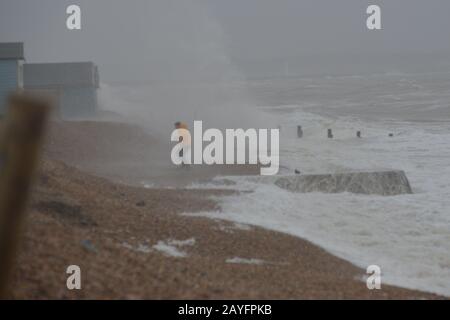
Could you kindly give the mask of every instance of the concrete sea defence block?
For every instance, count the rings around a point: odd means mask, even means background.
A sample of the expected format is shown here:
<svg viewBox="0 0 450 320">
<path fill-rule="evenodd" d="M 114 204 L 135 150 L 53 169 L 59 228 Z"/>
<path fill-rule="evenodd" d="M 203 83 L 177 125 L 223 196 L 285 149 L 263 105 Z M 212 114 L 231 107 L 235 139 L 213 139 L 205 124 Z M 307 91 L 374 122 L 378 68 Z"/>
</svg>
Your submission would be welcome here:
<svg viewBox="0 0 450 320">
<path fill-rule="evenodd" d="M 339 193 L 348 192 L 358 194 L 373 194 L 386 196 L 390 196 L 404 194 L 412 194 L 412 190 L 407 177 L 404 171 L 385 171 L 381 172 L 364 172 L 346 173 L 285 176 L 277 178 L 274 182 L 278 187 L 294 192 L 303 193 L 313 192 L 334 193 Z"/>
</svg>

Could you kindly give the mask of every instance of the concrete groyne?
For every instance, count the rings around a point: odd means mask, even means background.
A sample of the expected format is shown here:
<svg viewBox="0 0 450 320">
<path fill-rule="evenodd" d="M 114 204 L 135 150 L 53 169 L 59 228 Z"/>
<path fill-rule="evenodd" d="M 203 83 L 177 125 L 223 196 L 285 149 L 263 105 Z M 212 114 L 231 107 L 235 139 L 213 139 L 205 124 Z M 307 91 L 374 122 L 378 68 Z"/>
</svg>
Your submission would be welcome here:
<svg viewBox="0 0 450 320">
<path fill-rule="evenodd" d="M 327 174 L 299 175 L 295 176 L 286 176 L 276 179 L 274 183 L 281 188 L 294 192 L 305 193 L 312 192 L 335 193 L 349 192 L 359 194 L 373 194 L 386 196 L 390 196 L 402 194 L 411 194 L 412 190 L 406 174 L 402 171 L 386 171 L 382 172 L 361 172 L 349 173 Z"/>
<path fill-rule="evenodd" d="M 412 190 L 408 179 L 404 171 L 397 171 L 356 172 L 343 173 L 321 174 L 303 174 L 279 176 L 254 176 L 246 178 L 247 180 L 262 183 L 269 183 L 292 192 L 303 193 L 317 192 L 328 193 L 341 193 L 348 192 L 358 194 L 367 194 L 387 196 L 391 196 L 403 194 L 412 194 Z"/>
</svg>

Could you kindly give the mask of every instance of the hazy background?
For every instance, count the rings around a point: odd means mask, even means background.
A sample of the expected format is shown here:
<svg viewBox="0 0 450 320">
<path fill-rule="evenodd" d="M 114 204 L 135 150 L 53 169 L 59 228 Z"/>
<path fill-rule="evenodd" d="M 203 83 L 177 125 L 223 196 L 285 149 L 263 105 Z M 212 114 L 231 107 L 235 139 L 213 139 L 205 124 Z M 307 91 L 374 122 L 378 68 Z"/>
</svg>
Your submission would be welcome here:
<svg viewBox="0 0 450 320">
<path fill-rule="evenodd" d="M 103 80 L 141 80 L 171 78 L 180 78 L 184 69 L 185 73 L 202 71 L 202 76 L 218 77 L 214 64 L 232 63 L 247 75 L 273 74 L 284 70 L 288 62 L 295 73 L 323 72 L 327 69 L 345 72 L 351 62 L 364 70 L 370 65 L 382 64 L 403 67 L 405 57 L 413 63 L 425 62 L 427 56 L 439 59 L 450 53 L 450 2 L 446 0 L 398 0 L 394 1 L 376 0 L 276 0 L 102 0 L 1 0 L 0 5 L 0 41 L 25 41 L 28 61 L 49 61 L 92 60 L 101 65 Z M 79 4 L 82 9 L 82 31 L 67 31 L 65 25 L 66 16 L 65 11 L 68 4 Z M 379 4 L 382 9 L 382 31 L 369 32 L 365 25 L 366 16 L 365 11 L 369 4 Z"/>
<path fill-rule="evenodd" d="M 450 18 L 450 2 L 446 0 L 371 0 L 126 0 L 0 0 L 0 41 L 25 41 L 26 59 L 30 62 L 93 61 L 100 66 L 103 102 L 115 110 L 124 110 L 140 119 L 157 117 L 166 125 L 174 120 L 200 118 L 213 122 L 229 119 L 232 125 L 248 125 L 242 121 L 256 118 L 253 97 L 242 84 L 244 79 L 267 77 L 400 72 L 433 71 L 450 70 Z M 77 3 L 82 9 L 82 31 L 70 31 L 66 29 L 66 6 Z M 383 31 L 369 31 L 366 27 L 366 9 L 369 4 L 381 5 Z M 133 89 L 119 88 L 117 84 L 134 85 Z"/>
</svg>

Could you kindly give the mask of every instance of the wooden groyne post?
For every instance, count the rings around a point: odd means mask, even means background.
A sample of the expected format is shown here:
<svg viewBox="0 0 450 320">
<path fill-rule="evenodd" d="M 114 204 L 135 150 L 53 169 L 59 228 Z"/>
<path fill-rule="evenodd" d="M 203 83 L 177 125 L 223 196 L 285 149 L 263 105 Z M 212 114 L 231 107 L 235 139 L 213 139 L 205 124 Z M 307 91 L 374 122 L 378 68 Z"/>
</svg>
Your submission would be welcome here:
<svg viewBox="0 0 450 320">
<path fill-rule="evenodd" d="M 8 103 L 8 112 L 0 124 L 1 128 L 0 137 L 0 299 L 4 299 L 7 295 L 9 281 L 12 271 L 21 232 L 31 185 L 37 166 L 46 124 L 50 110 L 49 103 L 45 100 L 21 92 L 10 96 Z"/>
<path fill-rule="evenodd" d="M 300 126 L 297 126 L 297 136 L 298 138 L 302 138 L 303 136 L 303 131 L 302 126 L 298 125 Z"/>
<path fill-rule="evenodd" d="M 333 139 L 333 136 L 332 129 L 328 129 L 328 130 L 327 134 L 328 138 Z"/>
</svg>

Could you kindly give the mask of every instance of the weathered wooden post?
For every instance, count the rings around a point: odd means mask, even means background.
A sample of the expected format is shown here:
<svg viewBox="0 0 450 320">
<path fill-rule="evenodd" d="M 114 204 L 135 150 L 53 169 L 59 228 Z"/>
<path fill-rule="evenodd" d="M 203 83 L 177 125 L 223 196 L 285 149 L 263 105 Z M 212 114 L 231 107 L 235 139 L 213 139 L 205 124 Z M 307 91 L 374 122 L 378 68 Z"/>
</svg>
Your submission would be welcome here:
<svg viewBox="0 0 450 320">
<path fill-rule="evenodd" d="M 302 126 L 297 126 L 297 134 L 298 138 L 302 138 L 303 137 L 303 133 Z"/>
<path fill-rule="evenodd" d="M 23 224 L 25 210 L 30 191 L 30 187 L 37 164 L 46 122 L 50 108 L 48 102 L 22 93 L 11 95 L 9 100 L 8 113 L 3 121 L 0 144 L 0 155 L 2 159 L 0 166 L 0 299 L 6 297 L 9 278 L 12 272 L 14 260 Z"/>
<path fill-rule="evenodd" d="M 333 137 L 332 129 L 328 129 L 328 138 L 332 139 Z"/>
</svg>

